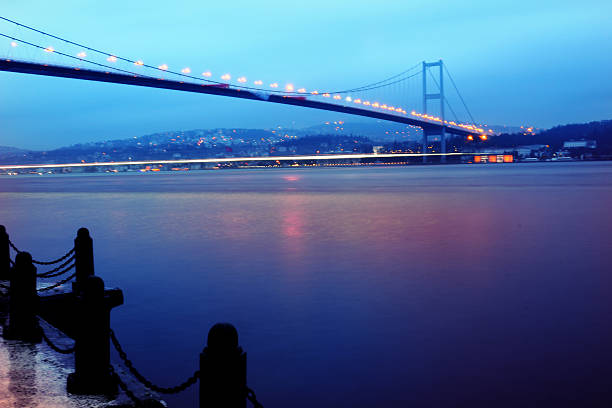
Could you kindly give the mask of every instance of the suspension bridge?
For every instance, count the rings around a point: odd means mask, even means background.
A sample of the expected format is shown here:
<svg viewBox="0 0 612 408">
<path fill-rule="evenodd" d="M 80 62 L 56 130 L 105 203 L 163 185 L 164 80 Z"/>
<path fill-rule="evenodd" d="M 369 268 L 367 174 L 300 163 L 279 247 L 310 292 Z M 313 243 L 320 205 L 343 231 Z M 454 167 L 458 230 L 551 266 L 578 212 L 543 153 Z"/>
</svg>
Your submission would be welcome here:
<svg viewBox="0 0 612 408">
<path fill-rule="evenodd" d="M 475 123 L 472 115 L 447 68 L 442 60 L 417 64 L 402 72 L 379 81 L 347 89 L 310 90 L 290 83 L 282 86 L 276 81 L 271 81 L 266 87 L 263 80 L 258 79 L 251 82 L 244 76 L 238 76 L 232 82 L 232 74 L 224 73 L 215 80 L 212 72 L 206 70 L 197 76 L 189 66 L 175 71 L 165 63 L 158 65 L 149 64 L 139 59 L 125 57 L 56 35 L 0 16 L 0 38 L 5 38 L 7 48 L 5 58 L 0 59 L 0 71 L 165 89 L 221 96 L 303 107 L 371 118 L 408 125 L 422 129 L 421 152 L 425 161 L 430 136 L 439 136 L 441 160 L 445 160 L 447 135 L 466 137 L 470 141 L 479 139 L 485 140 L 493 131 Z M 444 88 L 445 79 L 449 80 L 469 119 L 465 122 L 459 119 Z M 408 105 L 416 106 L 419 102 L 423 104 L 420 110 L 410 109 Z M 430 107 L 435 109 L 436 115 L 430 113 Z M 418 103 L 413 96 L 418 93 Z M 448 114 L 449 110 L 453 117 L 452 121 Z"/>
</svg>

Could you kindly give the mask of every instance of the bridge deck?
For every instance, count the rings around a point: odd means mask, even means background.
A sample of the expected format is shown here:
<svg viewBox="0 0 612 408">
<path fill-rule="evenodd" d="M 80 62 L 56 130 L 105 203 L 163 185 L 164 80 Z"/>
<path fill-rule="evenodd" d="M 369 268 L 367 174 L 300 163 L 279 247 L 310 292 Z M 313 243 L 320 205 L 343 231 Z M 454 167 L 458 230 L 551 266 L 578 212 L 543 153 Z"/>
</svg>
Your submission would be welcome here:
<svg viewBox="0 0 612 408">
<path fill-rule="evenodd" d="M 425 132 L 434 134 L 442 132 L 442 124 L 429 122 L 424 120 L 361 108 L 311 100 L 304 98 L 278 95 L 237 89 L 229 87 L 226 88 L 208 84 L 199 84 L 144 76 L 130 75 L 112 72 L 36 63 L 6 59 L 1 59 L 0 64 L 0 71 L 12 72 L 95 81 L 175 90 L 181 91 L 216 95 L 304 107 L 367 117 L 421 127 Z M 451 126 L 445 126 L 446 132 L 458 135 L 466 136 L 475 132 Z"/>
</svg>

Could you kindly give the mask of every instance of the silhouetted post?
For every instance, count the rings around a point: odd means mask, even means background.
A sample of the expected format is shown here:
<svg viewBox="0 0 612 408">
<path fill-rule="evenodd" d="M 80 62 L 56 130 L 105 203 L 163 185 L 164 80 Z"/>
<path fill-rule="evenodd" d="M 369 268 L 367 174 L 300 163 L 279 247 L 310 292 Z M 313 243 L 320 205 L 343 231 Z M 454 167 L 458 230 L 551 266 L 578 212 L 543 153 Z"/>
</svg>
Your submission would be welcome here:
<svg viewBox="0 0 612 408">
<path fill-rule="evenodd" d="M 16 255 L 15 264 L 10 273 L 9 306 L 9 325 L 4 327 L 3 336 L 6 339 L 16 339 L 31 342 L 40 342 L 42 339 L 41 329 L 38 322 L 37 315 L 38 297 L 36 287 L 36 268 L 33 264 L 31 255 L 26 252 L 21 252 Z"/>
<path fill-rule="evenodd" d="M 0 280 L 8 280 L 10 276 L 10 250 L 9 237 L 4 226 L 0 224 Z"/>
<path fill-rule="evenodd" d="M 233 408 L 242 408 L 246 407 L 247 388 L 246 383 L 246 354 L 238 344 L 238 333 L 234 326 L 228 323 L 217 323 L 210 330 L 208 335 L 207 344 L 200 356 L 200 388 L 199 392 L 200 408 L 216 408 L 220 407 Z"/>
<path fill-rule="evenodd" d="M 67 391 L 74 394 L 109 395 L 117 394 L 117 385 L 110 374 L 109 370 L 110 360 L 110 342 L 109 338 L 110 326 L 110 311 L 118 301 L 105 296 L 104 282 L 100 277 L 90 276 L 82 281 L 81 294 L 76 303 L 78 321 L 75 336 L 75 372 L 68 375 Z"/>
<path fill-rule="evenodd" d="M 87 228 L 80 228 L 77 233 L 77 236 L 74 241 L 75 247 L 75 260 L 76 280 L 72 285 L 73 292 L 80 292 L 83 286 L 83 282 L 90 276 L 94 276 L 93 241 Z"/>
</svg>

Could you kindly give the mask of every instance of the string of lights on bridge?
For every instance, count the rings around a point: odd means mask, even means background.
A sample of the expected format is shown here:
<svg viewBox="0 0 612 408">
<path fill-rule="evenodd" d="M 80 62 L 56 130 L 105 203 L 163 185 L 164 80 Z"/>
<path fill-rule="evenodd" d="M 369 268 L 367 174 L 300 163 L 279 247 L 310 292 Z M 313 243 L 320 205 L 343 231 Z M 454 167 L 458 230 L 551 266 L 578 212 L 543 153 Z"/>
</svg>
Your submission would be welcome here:
<svg viewBox="0 0 612 408">
<path fill-rule="evenodd" d="M 118 62 L 130 63 L 134 68 L 146 68 L 162 74 L 170 74 L 183 78 L 208 83 L 214 86 L 252 91 L 256 92 L 281 95 L 285 97 L 305 99 L 314 97 L 327 98 L 338 102 L 364 106 L 369 109 L 389 111 L 395 114 L 411 116 L 432 122 L 460 128 L 479 134 L 480 140 L 487 140 L 486 125 L 479 127 L 473 123 L 469 124 L 454 121 L 444 120 L 437 116 L 417 112 L 413 110 L 409 112 L 402 107 L 354 96 L 357 93 L 388 87 L 415 77 L 422 73 L 416 69 L 422 64 L 417 64 L 400 73 L 379 81 L 354 88 L 331 91 L 308 90 L 304 87 L 299 87 L 291 83 L 287 83 L 283 86 L 277 82 L 270 82 L 267 88 L 263 87 L 264 81 L 260 79 L 253 80 L 252 85 L 248 84 L 247 76 L 239 76 L 235 78 L 236 83 L 229 84 L 233 76 L 229 73 L 220 74 L 221 81 L 213 80 L 213 73 L 209 70 L 202 71 L 200 76 L 195 76 L 191 67 L 184 67 L 179 70 L 172 70 L 168 64 L 152 65 L 146 63 L 141 59 L 128 58 L 69 40 L 1 16 L 0 20 L 7 22 L 61 42 L 81 48 L 76 54 L 70 54 L 57 50 L 54 46 L 37 44 L 20 38 L 2 33 L 0 35 L 8 39 L 12 48 L 16 48 L 21 44 L 40 49 L 46 53 L 58 55 L 104 68 L 135 76 L 142 76 L 159 79 L 164 79 L 117 67 Z M 106 63 L 101 63 L 90 59 L 88 52 L 105 57 Z M 467 140 L 474 140 L 474 136 L 470 135 Z M 466 108 L 463 98 L 458 93 Z M 493 133 L 492 129 L 487 131 Z"/>
</svg>

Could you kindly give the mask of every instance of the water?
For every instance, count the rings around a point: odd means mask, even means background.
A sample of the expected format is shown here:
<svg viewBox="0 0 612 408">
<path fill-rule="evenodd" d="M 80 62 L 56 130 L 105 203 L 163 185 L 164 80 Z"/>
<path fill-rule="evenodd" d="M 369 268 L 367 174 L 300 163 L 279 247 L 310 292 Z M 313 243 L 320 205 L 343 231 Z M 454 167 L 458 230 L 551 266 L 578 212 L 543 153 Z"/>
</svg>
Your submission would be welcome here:
<svg viewBox="0 0 612 408">
<path fill-rule="evenodd" d="M 609 406 L 612 402 L 612 326 L 609 319 L 612 308 L 612 215 L 612 163 L 549 163 L 543 164 L 234 170 L 183 173 L 0 177 L 0 218 L 16 244 L 42 259 L 55 257 L 70 247 L 78 227 L 87 226 L 94 236 L 96 271 L 108 284 L 123 288 L 126 303 L 113 311 L 111 324 L 135 365 L 156 384 L 174 386 L 194 373 L 209 327 L 217 321 L 231 321 L 239 330 L 241 344 L 248 354 L 248 381 L 266 407 L 405 406 L 428 407 L 486 406 L 490 407 Z M 167 400 L 173 407 L 196 407 L 197 386 Z"/>
</svg>

